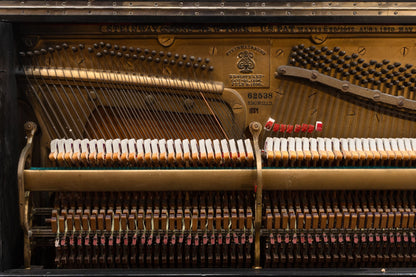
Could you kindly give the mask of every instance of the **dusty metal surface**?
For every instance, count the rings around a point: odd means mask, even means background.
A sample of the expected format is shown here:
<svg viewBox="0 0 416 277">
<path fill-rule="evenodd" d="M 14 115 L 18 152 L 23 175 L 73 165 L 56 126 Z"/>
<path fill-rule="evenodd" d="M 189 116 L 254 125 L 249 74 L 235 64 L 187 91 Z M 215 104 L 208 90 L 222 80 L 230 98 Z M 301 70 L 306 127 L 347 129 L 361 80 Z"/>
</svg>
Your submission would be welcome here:
<svg viewBox="0 0 416 277">
<path fill-rule="evenodd" d="M 202 17 L 206 16 L 227 17 L 235 17 L 239 16 L 252 17 L 281 16 L 285 17 L 304 16 L 321 16 L 325 17 L 344 16 L 353 16 L 357 17 L 374 16 L 380 17 L 385 16 L 394 17 L 411 16 L 415 14 L 416 6 L 411 2 L 403 2 L 399 1 L 391 2 L 362 2 L 358 1 L 350 2 L 316 1 L 312 2 L 306 1 L 283 2 L 279 1 L 161 1 L 50 1 L 27 1 L 23 2 L 9 1 L 2 1 L 0 8 L 0 14 L 12 16 L 26 16 L 33 15 L 54 16 L 123 16 L 187 16 Z"/>
</svg>

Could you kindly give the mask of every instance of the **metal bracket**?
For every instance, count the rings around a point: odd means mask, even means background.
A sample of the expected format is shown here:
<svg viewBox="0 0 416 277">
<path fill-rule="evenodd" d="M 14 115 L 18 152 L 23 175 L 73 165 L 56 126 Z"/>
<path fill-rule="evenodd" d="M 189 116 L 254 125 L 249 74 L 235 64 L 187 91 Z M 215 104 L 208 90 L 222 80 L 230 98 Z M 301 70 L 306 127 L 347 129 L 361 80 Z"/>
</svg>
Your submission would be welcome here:
<svg viewBox="0 0 416 277">
<path fill-rule="evenodd" d="M 253 137 L 253 143 L 255 152 L 256 162 L 256 174 L 257 178 L 256 183 L 255 213 L 255 221 L 254 225 L 255 229 L 255 254 L 254 269 L 261 269 L 260 263 L 261 253 L 260 236 L 262 216 L 262 199 L 263 181 L 262 162 L 261 151 L 259 145 L 259 136 L 262 129 L 262 125 L 258 122 L 251 122 L 249 126 L 250 131 Z"/>
<path fill-rule="evenodd" d="M 310 70 L 297 67 L 289 66 L 280 66 L 277 70 L 277 75 L 286 76 L 297 77 L 307 79 L 313 82 L 317 82 L 339 90 L 345 93 L 347 93 L 371 100 L 377 103 L 381 103 L 389 105 L 394 107 L 398 109 L 406 109 L 416 111 L 416 101 L 405 98 L 402 96 L 396 96 L 385 93 L 378 90 L 373 90 L 352 84 L 349 82 L 340 80 L 326 75 L 314 70 Z"/>
<path fill-rule="evenodd" d="M 35 133 L 37 129 L 37 125 L 33 122 L 27 122 L 24 126 L 27 141 L 26 145 L 23 149 L 20 156 L 18 166 L 18 182 L 19 202 L 20 224 L 24 232 L 24 266 L 29 269 L 30 265 L 31 256 L 30 241 L 30 235 L 29 212 L 29 201 L 30 191 L 25 191 L 24 178 L 24 168 L 30 168 L 31 164 L 32 153 L 33 145 L 33 138 Z"/>
</svg>

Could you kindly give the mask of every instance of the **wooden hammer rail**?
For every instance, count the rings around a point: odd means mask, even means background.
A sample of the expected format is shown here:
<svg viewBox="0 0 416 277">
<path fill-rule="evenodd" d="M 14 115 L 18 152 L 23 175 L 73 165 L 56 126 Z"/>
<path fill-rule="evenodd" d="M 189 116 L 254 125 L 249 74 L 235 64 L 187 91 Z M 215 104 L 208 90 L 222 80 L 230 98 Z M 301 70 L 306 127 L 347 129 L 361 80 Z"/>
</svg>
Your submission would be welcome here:
<svg viewBox="0 0 416 277">
<path fill-rule="evenodd" d="M 190 80 L 177 79 L 173 78 L 151 76 L 138 74 L 118 73 L 108 71 L 104 71 L 80 69 L 75 70 L 62 68 L 38 68 L 25 68 L 24 72 L 27 76 L 32 77 L 75 80 L 92 82 L 107 83 L 125 83 L 137 85 L 142 87 L 146 87 L 153 88 L 151 87 L 161 88 L 202 92 L 219 94 L 223 94 L 224 86 L 222 82 L 209 82 Z"/>
<path fill-rule="evenodd" d="M 34 191 L 171 191 L 175 190 L 192 191 L 201 191 L 252 190 L 256 175 L 256 169 L 131 169 L 112 169 L 108 170 L 102 169 L 61 170 L 57 169 L 26 169 L 23 173 L 25 181 L 25 190 Z M 416 189 L 416 169 L 412 168 L 310 168 L 306 169 L 291 168 L 283 169 L 263 169 L 264 190 L 381 190 L 385 189 L 406 190 Z"/>
</svg>

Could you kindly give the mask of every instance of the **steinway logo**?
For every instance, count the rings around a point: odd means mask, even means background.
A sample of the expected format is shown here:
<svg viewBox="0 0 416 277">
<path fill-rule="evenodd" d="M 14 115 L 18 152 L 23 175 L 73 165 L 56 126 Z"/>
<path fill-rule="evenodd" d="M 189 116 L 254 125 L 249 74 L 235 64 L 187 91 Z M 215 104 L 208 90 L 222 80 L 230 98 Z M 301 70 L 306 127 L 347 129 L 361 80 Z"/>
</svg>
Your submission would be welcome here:
<svg viewBox="0 0 416 277">
<path fill-rule="evenodd" d="M 261 65 L 267 57 L 267 53 L 264 49 L 254 45 L 246 44 L 242 44 L 232 48 L 225 52 L 225 55 L 229 57 L 230 61 L 234 59 L 236 68 L 238 69 L 238 74 L 229 74 L 230 86 L 233 87 L 245 88 L 262 87 L 264 86 L 264 73 L 261 66 L 256 68 L 257 63 Z"/>
<path fill-rule="evenodd" d="M 238 53 L 237 57 L 238 59 L 237 66 L 240 71 L 240 73 L 252 73 L 255 66 L 254 55 L 252 52 L 246 50 L 239 53 Z"/>
<path fill-rule="evenodd" d="M 237 53 L 237 64 L 236 62 L 237 68 L 238 68 L 240 73 L 247 74 L 252 73 L 254 69 L 256 64 L 255 61 L 255 53 L 261 54 L 262 55 L 266 55 L 266 51 L 259 47 L 252 45 L 240 45 L 232 48 L 227 51 L 226 54 L 228 56 L 232 55 L 233 53 Z"/>
</svg>

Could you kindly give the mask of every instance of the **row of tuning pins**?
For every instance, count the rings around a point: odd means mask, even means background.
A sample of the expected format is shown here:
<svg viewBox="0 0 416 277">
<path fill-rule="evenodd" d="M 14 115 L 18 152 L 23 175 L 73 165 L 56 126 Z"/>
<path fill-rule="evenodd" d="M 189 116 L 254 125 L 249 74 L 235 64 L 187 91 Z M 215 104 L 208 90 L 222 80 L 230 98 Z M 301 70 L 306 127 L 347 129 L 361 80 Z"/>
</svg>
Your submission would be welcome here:
<svg viewBox="0 0 416 277">
<path fill-rule="evenodd" d="M 416 90 L 416 70 L 411 63 L 402 65 L 400 62 L 392 62 L 386 58 L 381 61 L 373 60 L 366 61 L 356 53 L 349 54 L 338 46 L 331 49 L 325 46 L 318 48 L 314 46 L 306 47 L 302 44 L 293 47 L 290 56 L 290 64 L 308 69 L 312 69 L 339 79 L 345 80 L 354 84 L 361 86 L 365 86 L 371 89 L 377 89 L 387 93 L 398 95 L 401 92 L 412 92 Z"/>
<path fill-rule="evenodd" d="M 108 236 L 95 234 L 86 236 L 79 235 L 63 236 L 55 239 L 55 262 L 58 268 L 145 268 L 160 268 L 193 267 L 197 268 L 204 267 L 252 267 L 253 248 L 253 233 L 231 234 L 212 233 L 203 235 L 195 234 L 152 234 L 114 235 Z"/>
<path fill-rule="evenodd" d="M 59 53 L 63 50 L 71 50 L 68 54 L 76 55 L 85 50 L 90 54 L 94 54 L 98 59 L 106 56 L 113 57 L 123 58 L 127 60 L 132 60 L 152 62 L 156 64 L 173 65 L 180 67 L 197 69 L 210 71 L 214 71 L 214 66 L 210 65 L 210 59 L 208 58 L 197 57 L 190 55 L 161 51 L 140 48 L 115 45 L 109 43 L 99 42 L 101 43 L 96 43 L 89 47 L 83 44 L 80 44 L 76 46 L 70 46 L 66 43 L 52 47 L 43 48 L 38 50 L 28 51 L 19 53 L 21 57 L 26 57 L 31 58 L 39 56 L 45 56 L 48 54 L 52 55 L 55 53 Z M 52 64 L 57 62 L 46 58 L 44 64 L 48 63 L 48 66 L 63 66 L 60 64 Z M 69 64 L 69 66 L 77 67 L 83 64 Z M 67 60 L 64 62 L 72 62 Z"/>
<path fill-rule="evenodd" d="M 292 233 L 271 233 L 265 238 L 264 247 L 264 267 L 268 268 L 271 267 L 395 267 L 412 266 L 416 261 L 416 237 L 414 232 L 398 232 L 379 231 L 375 232 L 364 232 L 360 233 L 344 232 L 334 232 L 330 233 L 322 232 Z"/>
</svg>

